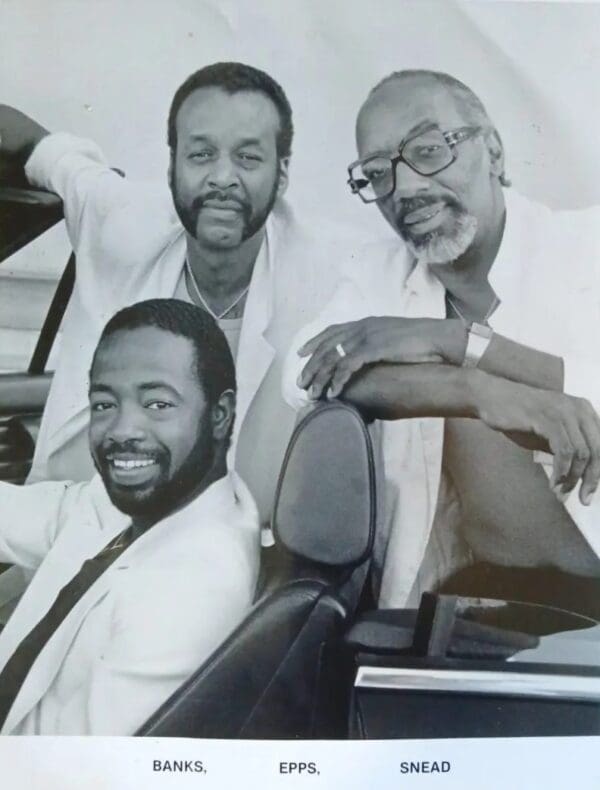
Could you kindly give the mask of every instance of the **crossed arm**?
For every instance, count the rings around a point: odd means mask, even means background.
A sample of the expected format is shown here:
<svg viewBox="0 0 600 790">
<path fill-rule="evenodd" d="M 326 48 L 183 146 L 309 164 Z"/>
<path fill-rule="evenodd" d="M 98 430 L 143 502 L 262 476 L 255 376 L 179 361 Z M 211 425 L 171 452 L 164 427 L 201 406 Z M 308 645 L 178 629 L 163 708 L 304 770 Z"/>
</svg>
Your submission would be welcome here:
<svg viewBox="0 0 600 790">
<path fill-rule="evenodd" d="M 461 368 L 467 340 L 466 331 L 459 320 L 448 319 L 371 317 L 328 327 L 301 347 L 300 356 L 309 358 L 297 382 L 315 399 L 327 394 L 349 401 L 373 417 L 381 419 L 404 419 L 414 417 L 469 417 L 478 419 L 529 449 L 550 451 L 554 456 L 551 486 L 562 493 L 570 492 L 581 478 L 580 501 L 588 505 L 600 479 L 600 419 L 588 401 L 563 393 L 563 364 L 561 359 L 495 335 L 476 369 Z M 337 349 L 340 344 L 345 353 L 342 357 Z"/>
</svg>

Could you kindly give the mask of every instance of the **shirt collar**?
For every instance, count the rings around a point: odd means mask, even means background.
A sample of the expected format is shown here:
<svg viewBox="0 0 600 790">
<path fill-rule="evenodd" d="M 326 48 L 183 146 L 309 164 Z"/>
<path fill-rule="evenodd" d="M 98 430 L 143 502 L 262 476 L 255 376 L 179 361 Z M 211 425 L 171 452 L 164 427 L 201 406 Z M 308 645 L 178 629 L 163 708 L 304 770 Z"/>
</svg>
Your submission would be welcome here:
<svg viewBox="0 0 600 790">
<path fill-rule="evenodd" d="M 222 514 L 230 512 L 232 524 L 235 518 L 234 512 L 240 501 L 237 490 L 235 473 L 230 472 L 214 482 L 184 507 L 167 516 L 149 529 L 134 542 L 132 548 L 139 550 L 152 545 L 156 540 L 160 540 L 165 530 L 197 529 L 201 532 L 201 524 L 207 520 L 213 521 L 215 517 L 228 518 Z M 102 487 L 108 507 L 104 508 L 101 519 L 102 531 L 108 530 L 114 535 L 126 528 L 131 522 L 130 517 L 120 511 L 113 505 L 98 474 L 93 481 L 93 485 Z"/>
</svg>

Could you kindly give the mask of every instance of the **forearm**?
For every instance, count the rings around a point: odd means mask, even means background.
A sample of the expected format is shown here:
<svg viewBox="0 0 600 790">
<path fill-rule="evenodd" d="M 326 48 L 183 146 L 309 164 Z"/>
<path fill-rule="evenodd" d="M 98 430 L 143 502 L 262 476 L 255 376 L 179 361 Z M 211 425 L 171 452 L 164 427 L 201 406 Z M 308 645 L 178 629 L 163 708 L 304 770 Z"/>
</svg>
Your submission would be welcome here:
<svg viewBox="0 0 600 790">
<path fill-rule="evenodd" d="M 4 159 L 11 165 L 23 166 L 30 155 L 33 149 L 42 138 L 49 134 L 48 130 L 20 111 L 7 105 L 0 104 L 0 159 Z"/>
<path fill-rule="evenodd" d="M 488 346 L 478 364 L 480 370 L 495 376 L 528 385 L 536 388 L 563 392 L 564 367 L 562 358 L 529 347 L 511 340 L 495 332 Z M 442 356 L 451 364 L 461 365 L 464 357 L 467 340 L 467 332 L 461 321 L 448 319 L 441 322 L 440 343 Z"/>
<path fill-rule="evenodd" d="M 448 365 L 427 363 L 406 365 L 380 363 L 363 369 L 353 377 L 342 392 L 341 399 L 351 403 L 372 418 L 390 420 L 420 417 L 478 417 L 475 392 L 477 372 Z"/>
<path fill-rule="evenodd" d="M 509 416 L 504 424 L 496 424 L 489 413 L 496 412 L 495 401 L 499 401 L 509 408 L 511 403 L 528 400 L 537 390 L 526 385 L 509 381 L 492 376 L 478 369 L 458 368 L 451 365 L 422 363 L 413 365 L 387 364 L 382 363 L 365 368 L 355 375 L 344 389 L 340 397 L 358 408 L 369 419 L 393 420 L 416 418 L 450 418 L 455 417 L 481 419 L 492 428 L 503 432 L 519 445 L 531 450 L 549 451 L 549 445 L 545 438 L 537 435 L 529 423 L 515 417 L 513 422 Z"/>
</svg>

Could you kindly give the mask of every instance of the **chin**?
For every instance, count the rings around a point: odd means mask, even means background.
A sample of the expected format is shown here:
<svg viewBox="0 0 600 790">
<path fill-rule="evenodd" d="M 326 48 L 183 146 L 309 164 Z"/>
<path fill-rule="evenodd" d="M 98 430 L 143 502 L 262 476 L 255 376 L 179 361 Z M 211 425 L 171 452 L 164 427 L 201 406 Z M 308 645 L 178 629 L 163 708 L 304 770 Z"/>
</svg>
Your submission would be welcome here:
<svg viewBox="0 0 600 790">
<path fill-rule="evenodd" d="M 112 486 L 106 486 L 107 492 L 112 503 L 118 510 L 127 515 L 133 517 L 144 517 L 152 514 L 152 512 L 157 510 L 160 498 L 156 496 L 154 490 L 149 491 L 133 490 L 126 490 Z"/>
<path fill-rule="evenodd" d="M 404 233 L 402 235 L 411 253 L 421 263 L 428 265 L 434 264 L 438 265 L 451 264 L 467 251 L 475 238 L 478 223 L 476 218 L 469 214 L 461 213 L 455 217 L 452 229 L 446 230 L 442 227 L 420 236 L 411 237 Z"/>
<path fill-rule="evenodd" d="M 243 228 L 232 229 L 221 227 L 212 227 L 210 228 L 199 228 L 196 238 L 200 243 L 209 248 L 216 249 L 229 249 L 237 247 L 243 242 Z"/>
</svg>

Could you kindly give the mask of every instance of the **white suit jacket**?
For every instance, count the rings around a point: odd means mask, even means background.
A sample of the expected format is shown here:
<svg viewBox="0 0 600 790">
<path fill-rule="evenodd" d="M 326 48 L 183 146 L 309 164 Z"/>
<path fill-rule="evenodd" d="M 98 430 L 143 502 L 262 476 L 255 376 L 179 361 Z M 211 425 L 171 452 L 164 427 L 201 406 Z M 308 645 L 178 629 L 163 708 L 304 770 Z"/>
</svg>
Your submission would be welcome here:
<svg viewBox="0 0 600 790">
<path fill-rule="evenodd" d="M 564 392 L 590 399 L 600 414 L 600 355 L 596 347 L 600 333 L 600 210 L 555 212 L 508 190 L 505 194 L 507 214 L 504 235 L 489 279 L 501 303 L 489 321 L 496 331 L 517 342 L 562 357 L 565 365 Z M 376 561 L 383 567 L 379 603 L 383 608 L 419 604 L 415 583 L 427 546 L 438 499 L 443 445 L 443 419 L 424 418 L 378 423 L 375 430 L 380 431 L 385 471 L 385 525 L 378 537 Z M 307 403 L 306 393 L 295 384 L 303 363 L 295 353 L 304 341 L 329 325 L 357 319 L 370 315 L 445 318 L 445 288 L 426 266 L 417 263 L 397 239 L 367 247 L 322 315 L 298 334 L 286 361 L 283 383 L 284 397 L 298 409 Z M 575 489 L 564 505 L 596 554 L 600 557 L 600 493 L 587 508 L 581 505 Z M 451 564 L 438 570 L 438 581 L 454 569 Z"/>
<path fill-rule="evenodd" d="M 74 292 L 65 315 L 59 359 L 39 433 L 30 481 L 53 479 L 86 480 L 92 476 L 93 470 L 84 433 L 88 422 L 87 390 L 90 361 L 104 324 L 120 308 L 143 299 L 174 296 L 186 255 L 185 235 L 166 185 L 132 182 L 111 171 L 96 144 L 60 132 L 44 138 L 34 150 L 25 168 L 30 182 L 58 193 L 63 199 L 67 229 L 78 260 Z M 348 228 L 336 228 L 319 221 L 301 227 L 284 201 L 278 201 L 267 223 L 265 243 L 255 265 L 244 313 L 236 364 L 238 387 L 236 418 L 230 460 L 249 487 L 258 504 L 261 521 L 268 521 L 279 468 L 296 415 L 282 398 L 280 384 L 283 357 L 298 329 L 314 318 L 330 296 L 336 277 L 336 262 L 345 263 Z"/>
<path fill-rule="evenodd" d="M 2 734 L 76 734 L 131 735 L 221 643 L 249 611 L 255 590 L 259 561 L 259 529 L 256 509 L 249 491 L 233 472 L 211 485 L 190 504 L 152 527 L 123 552 L 83 595 L 46 644 L 28 674 L 3 725 Z M 47 482 L 24 487 L 0 483 L 0 561 L 14 563 L 36 573 L 0 636 L 0 669 L 28 633 L 45 614 L 61 588 L 71 580 L 86 559 L 93 557 L 131 522 L 112 505 L 98 476 L 88 483 Z"/>
</svg>

